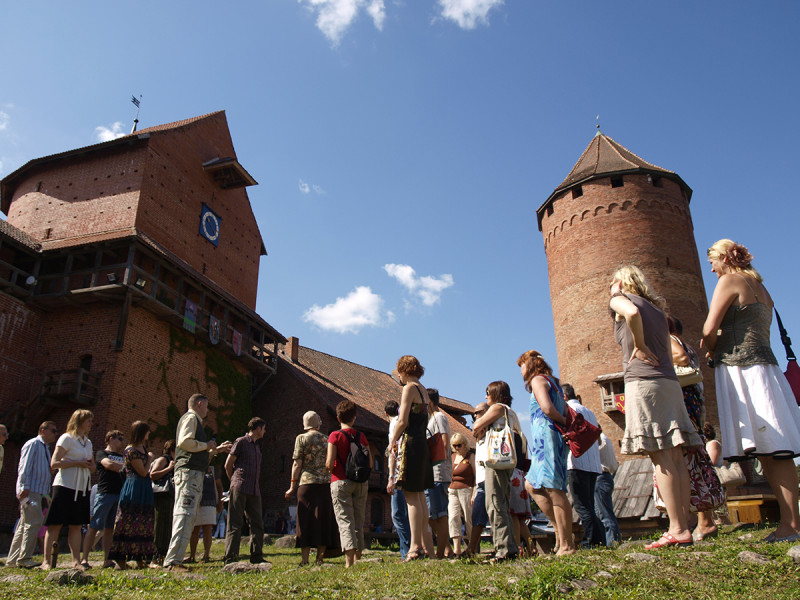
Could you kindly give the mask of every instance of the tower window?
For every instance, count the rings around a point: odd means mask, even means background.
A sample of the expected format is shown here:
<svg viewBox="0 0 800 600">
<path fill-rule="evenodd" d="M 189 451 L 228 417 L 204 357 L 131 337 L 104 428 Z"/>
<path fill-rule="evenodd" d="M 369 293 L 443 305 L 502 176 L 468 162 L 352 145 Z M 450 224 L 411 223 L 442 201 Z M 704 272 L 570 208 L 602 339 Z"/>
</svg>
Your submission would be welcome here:
<svg viewBox="0 0 800 600">
<path fill-rule="evenodd" d="M 652 185 L 655 187 L 662 188 L 663 186 L 663 182 L 661 177 L 659 176 L 653 176 L 652 179 Z"/>
<path fill-rule="evenodd" d="M 624 183 L 623 178 L 622 176 L 618 176 L 616 177 L 612 177 L 610 178 L 611 182 L 611 187 L 614 188 L 623 187 Z"/>
<path fill-rule="evenodd" d="M 572 197 L 573 199 L 581 197 L 583 195 L 582 186 L 577 186 L 572 189 Z"/>
</svg>

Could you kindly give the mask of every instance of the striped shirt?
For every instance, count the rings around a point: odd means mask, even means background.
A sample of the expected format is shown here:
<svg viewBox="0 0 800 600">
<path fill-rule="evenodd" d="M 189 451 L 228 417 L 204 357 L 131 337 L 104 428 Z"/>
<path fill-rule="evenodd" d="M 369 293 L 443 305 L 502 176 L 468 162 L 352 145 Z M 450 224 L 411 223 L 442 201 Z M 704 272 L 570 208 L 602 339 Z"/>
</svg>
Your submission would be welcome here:
<svg viewBox="0 0 800 600">
<path fill-rule="evenodd" d="M 50 466 L 51 452 L 40 435 L 27 441 L 23 446 L 21 450 L 16 487 L 17 496 L 25 490 L 45 496 L 50 496 L 51 478 Z"/>
</svg>

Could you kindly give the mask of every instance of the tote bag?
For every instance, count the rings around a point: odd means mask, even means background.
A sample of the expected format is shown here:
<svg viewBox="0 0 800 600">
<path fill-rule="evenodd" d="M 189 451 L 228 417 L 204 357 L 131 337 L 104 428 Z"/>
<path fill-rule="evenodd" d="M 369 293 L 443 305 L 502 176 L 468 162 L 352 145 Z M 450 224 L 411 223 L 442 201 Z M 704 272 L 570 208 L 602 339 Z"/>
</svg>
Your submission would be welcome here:
<svg viewBox="0 0 800 600">
<path fill-rule="evenodd" d="M 508 470 L 516 468 L 517 459 L 513 431 L 509 421 L 507 409 L 504 406 L 505 414 L 505 425 L 499 428 L 491 427 L 486 434 L 487 458 L 485 462 L 485 467 L 500 470 Z"/>
</svg>

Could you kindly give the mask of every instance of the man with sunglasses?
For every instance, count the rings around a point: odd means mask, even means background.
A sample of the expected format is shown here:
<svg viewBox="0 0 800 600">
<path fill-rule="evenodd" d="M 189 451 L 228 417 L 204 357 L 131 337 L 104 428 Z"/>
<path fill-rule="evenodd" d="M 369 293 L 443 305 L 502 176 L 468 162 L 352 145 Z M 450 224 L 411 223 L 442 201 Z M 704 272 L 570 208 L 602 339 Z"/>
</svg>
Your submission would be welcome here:
<svg viewBox="0 0 800 600">
<path fill-rule="evenodd" d="M 16 495 L 20 503 L 20 516 L 6 562 L 6 567 L 17 567 L 30 568 L 37 567 L 40 563 L 34 561 L 33 556 L 37 542 L 37 534 L 44 520 L 43 511 L 43 503 L 49 499 L 51 487 L 50 454 L 49 446 L 55 442 L 58 431 L 54 422 L 45 420 L 40 426 L 38 436 L 27 441 L 21 450 L 16 487 Z"/>
<path fill-rule="evenodd" d="M 89 567 L 88 559 L 90 551 L 94 548 L 96 536 L 99 531 L 103 532 L 102 544 L 104 555 L 103 567 L 113 567 L 114 563 L 107 558 L 112 543 L 115 519 L 119 497 L 124 483 L 123 466 L 124 434 L 118 430 L 113 430 L 106 433 L 105 439 L 106 445 L 105 449 L 97 451 L 95 456 L 98 477 L 97 490 L 92 508 L 92 514 L 88 530 L 84 539 L 82 564 L 85 568 Z"/>
</svg>

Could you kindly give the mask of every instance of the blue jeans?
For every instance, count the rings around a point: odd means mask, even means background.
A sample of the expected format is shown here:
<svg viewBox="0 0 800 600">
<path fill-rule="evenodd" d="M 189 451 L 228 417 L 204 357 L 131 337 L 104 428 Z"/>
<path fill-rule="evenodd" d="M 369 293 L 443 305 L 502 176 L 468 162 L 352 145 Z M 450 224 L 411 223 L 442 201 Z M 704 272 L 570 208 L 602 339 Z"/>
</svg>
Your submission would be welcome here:
<svg viewBox="0 0 800 600">
<path fill-rule="evenodd" d="M 395 489 L 394 494 L 391 495 L 391 511 L 393 523 L 399 537 L 399 541 L 401 558 L 405 558 L 410 548 L 410 527 L 407 510 L 407 506 L 403 490 Z"/>
<path fill-rule="evenodd" d="M 603 524 L 595 511 L 595 492 L 597 473 L 574 469 L 569 469 L 568 474 L 568 483 L 572 498 L 573 506 L 579 517 L 584 529 L 584 536 L 581 546 L 586 547 L 592 547 L 606 544 L 606 537 Z"/>
<path fill-rule="evenodd" d="M 604 526 L 606 538 L 606 545 L 611 546 L 622 541 L 621 534 L 619 527 L 618 522 L 614 513 L 612 496 L 614 488 L 614 475 L 608 472 L 604 472 L 598 476 L 595 487 L 595 503 L 596 511 L 600 518 Z"/>
</svg>

